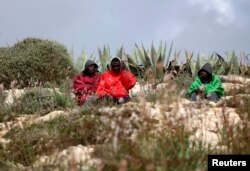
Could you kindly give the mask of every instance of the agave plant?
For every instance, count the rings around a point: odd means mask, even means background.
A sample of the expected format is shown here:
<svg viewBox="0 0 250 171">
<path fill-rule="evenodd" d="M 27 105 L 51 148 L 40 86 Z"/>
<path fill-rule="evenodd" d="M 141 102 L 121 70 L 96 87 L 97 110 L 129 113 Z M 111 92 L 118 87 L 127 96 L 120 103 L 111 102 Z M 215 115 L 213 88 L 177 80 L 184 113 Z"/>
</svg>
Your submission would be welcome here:
<svg viewBox="0 0 250 171">
<path fill-rule="evenodd" d="M 100 49 L 99 47 L 98 51 L 99 55 L 99 59 L 98 63 L 100 67 L 101 65 L 101 71 L 103 72 L 108 70 L 109 68 L 109 63 L 111 59 L 110 50 L 109 46 L 106 47 L 105 45 L 103 49 Z"/>
<path fill-rule="evenodd" d="M 85 64 L 88 59 L 95 61 L 96 61 L 96 60 L 93 54 L 89 56 L 87 54 L 83 49 L 75 64 L 75 69 L 76 67 L 77 72 L 82 72 L 84 69 Z"/>
<path fill-rule="evenodd" d="M 250 74 L 250 67 L 249 63 L 250 64 L 249 60 L 250 54 L 246 54 L 245 52 L 241 52 L 240 55 L 240 63 L 239 61 L 240 65 L 239 63 L 240 69 L 240 74 L 242 75 L 249 76 Z"/>
<path fill-rule="evenodd" d="M 138 74 L 135 74 L 143 77 L 146 78 L 145 76 L 158 79 L 159 80 L 161 79 L 164 73 L 164 69 L 166 65 L 169 61 L 169 58 L 171 54 L 172 48 L 172 43 L 171 45 L 167 56 L 167 53 L 166 42 L 163 46 L 163 43 L 161 42 L 158 49 L 157 49 L 152 42 L 150 50 L 146 50 L 146 48 L 142 45 L 140 48 L 136 43 L 134 49 L 131 55 L 127 54 L 128 68 L 133 72 Z"/>
<path fill-rule="evenodd" d="M 228 59 L 228 67 L 229 67 L 228 69 L 228 73 L 233 74 L 237 74 L 237 76 L 240 72 L 240 68 L 238 60 L 238 58 L 235 53 L 234 51 L 231 53 L 227 53 L 226 51 L 226 55 Z"/>
</svg>

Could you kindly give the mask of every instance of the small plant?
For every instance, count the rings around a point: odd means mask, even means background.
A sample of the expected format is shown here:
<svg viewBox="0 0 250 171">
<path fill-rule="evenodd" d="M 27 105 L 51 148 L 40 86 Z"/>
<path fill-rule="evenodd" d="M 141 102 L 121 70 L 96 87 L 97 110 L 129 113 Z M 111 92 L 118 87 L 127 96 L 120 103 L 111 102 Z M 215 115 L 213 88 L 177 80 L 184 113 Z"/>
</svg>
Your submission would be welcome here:
<svg viewBox="0 0 250 171">
<path fill-rule="evenodd" d="M 73 95 L 72 90 L 72 80 L 68 79 L 67 78 L 57 89 L 56 85 L 52 85 L 50 86 L 53 91 L 52 98 L 53 96 L 54 103 L 56 107 L 64 108 L 71 107 L 71 108 L 76 106 L 76 105 L 75 101 L 72 96 Z"/>
<path fill-rule="evenodd" d="M 27 114 L 31 114 L 36 113 L 43 112 L 43 110 L 49 111 L 54 108 L 54 104 L 51 94 L 48 90 L 42 89 L 36 89 L 28 91 L 20 98 L 20 107 L 17 112 Z"/>
<path fill-rule="evenodd" d="M 36 160 L 37 156 L 44 155 L 49 155 L 56 151 L 64 149 L 70 146 L 81 144 L 85 145 L 89 144 L 98 143 L 97 138 L 99 132 L 104 128 L 98 118 L 92 116 L 82 117 L 79 115 L 74 115 L 74 117 L 68 117 L 60 116 L 53 119 L 47 122 L 43 123 L 33 124 L 29 126 L 24 127 L 24 129 L 13 129 L 4 137 L 12 140 L 8 147 L 8 150 L 2 154 L 5 160 L 10 160 L 16 163 L 20 163 L 26 166 L 30 165 Z"/>
</svg>

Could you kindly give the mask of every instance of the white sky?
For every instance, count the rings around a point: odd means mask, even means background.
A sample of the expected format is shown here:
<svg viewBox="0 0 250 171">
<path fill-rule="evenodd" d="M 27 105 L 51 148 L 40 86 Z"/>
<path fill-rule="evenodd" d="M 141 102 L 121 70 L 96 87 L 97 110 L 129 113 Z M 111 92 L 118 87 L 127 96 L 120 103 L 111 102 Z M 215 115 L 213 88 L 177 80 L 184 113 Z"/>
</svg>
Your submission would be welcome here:
<svg viewBox="0 0 250 171">
<path fill-rule="evenodd" d="M 173 40 L 175 50 L 187 49 L 196 53 L 203 51 L 208 54 L 216 51 L 222 54 L 226 51 L 230 51 L 235 50 L 237 54 L 242 51 L 250 54 L 250 0 L 0 0 L 0 46 L 5 46 L 14 44 L 14 43 L 27 37 L 34 37 L 55 40 L 66 45 L 69 50 L 73 48 L 76 59 L 83 49 L 89 54 L 97 54 L 98 47 L 103 47 L 103 45 L 109 45 L 113 53 L 122 45 L 129 54 L 135 43 L 139 44 L 143 43 L 148 48 L 153 41 L 157 45 L 161 40 L 170 45 Z"/>
</svg>

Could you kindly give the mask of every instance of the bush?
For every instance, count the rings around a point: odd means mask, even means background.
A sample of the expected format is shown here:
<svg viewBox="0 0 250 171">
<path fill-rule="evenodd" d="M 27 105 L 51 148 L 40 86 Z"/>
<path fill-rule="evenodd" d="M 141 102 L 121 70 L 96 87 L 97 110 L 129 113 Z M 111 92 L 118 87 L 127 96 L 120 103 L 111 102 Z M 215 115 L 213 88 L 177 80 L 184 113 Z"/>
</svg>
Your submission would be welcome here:
<svg viewBox="0 0 250 171">
<path fill-rule="evenodd" d="M 31 114 L 43 111 L 44 109 L 46 112 L 52 110 L 55 106 L 53 99 L 50 92 L 47 90 L 40 89 L 36 89 L 28 91 L 20 97 L 20 108 L 15 112 L 27 114 Z"/>
<path fill-rule="evenodd" d="M 54 82 L 60 84 L 64 79 L 73 77 L 75 73 L 72 62 L 66 48 L 62 45 L 57 42 L 53 41 L 45 40 L 34 38 L 27 38 L 15 44 L 14 46 L 5 48 L 0 48 L 0 59 L 1 63 L 0 72 L 0 82 L 3 83 L 5 87 L 9 88 L 11 81 L 16 80 L 19 86 L 24 87 L 28 86 L 32 86 L 36 83 L 42 85 L 47 82 Z"/>
</svg>

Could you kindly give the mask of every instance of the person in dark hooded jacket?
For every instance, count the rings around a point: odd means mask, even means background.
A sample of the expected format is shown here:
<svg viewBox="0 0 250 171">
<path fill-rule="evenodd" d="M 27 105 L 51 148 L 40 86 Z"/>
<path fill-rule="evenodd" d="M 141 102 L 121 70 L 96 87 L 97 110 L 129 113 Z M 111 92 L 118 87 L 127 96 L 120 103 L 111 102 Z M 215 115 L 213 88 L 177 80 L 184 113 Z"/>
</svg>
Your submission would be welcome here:
<svg viewBox="0 0 250 171">
<path fill-rule="evenodd" d="M 85 62 L 85 67 L 81 74 L 78 75 L 74 77 L 73 82 L 73 86 L 74 90 L 75 98 L 79 106 L 85 103 L 91 103 L 91 102 L 95 96 L 95 93 L 97 88 L 100 81 L 100 75 L 98 72 L 98 66 L 95 62 L 91 60 L 87 60 L 86 64 Z"/>
<path fill-rule="evenodd" d="M 187 93 L 187 95 L 192 101 L 196 101 L 198 96 L 201 97 L 203 97 L 211 101 L 217 102 L 220 98 L 220 97 L 224 95 L 224 89 L 222 86 L 220 78 L 216 75 L 212 73 L 212 68 L 210 64 L 208 63 L 206 63 L 198 72 L 198 76 L 196 77 L 194 81 L 191 85 Z"/>
</svg>

